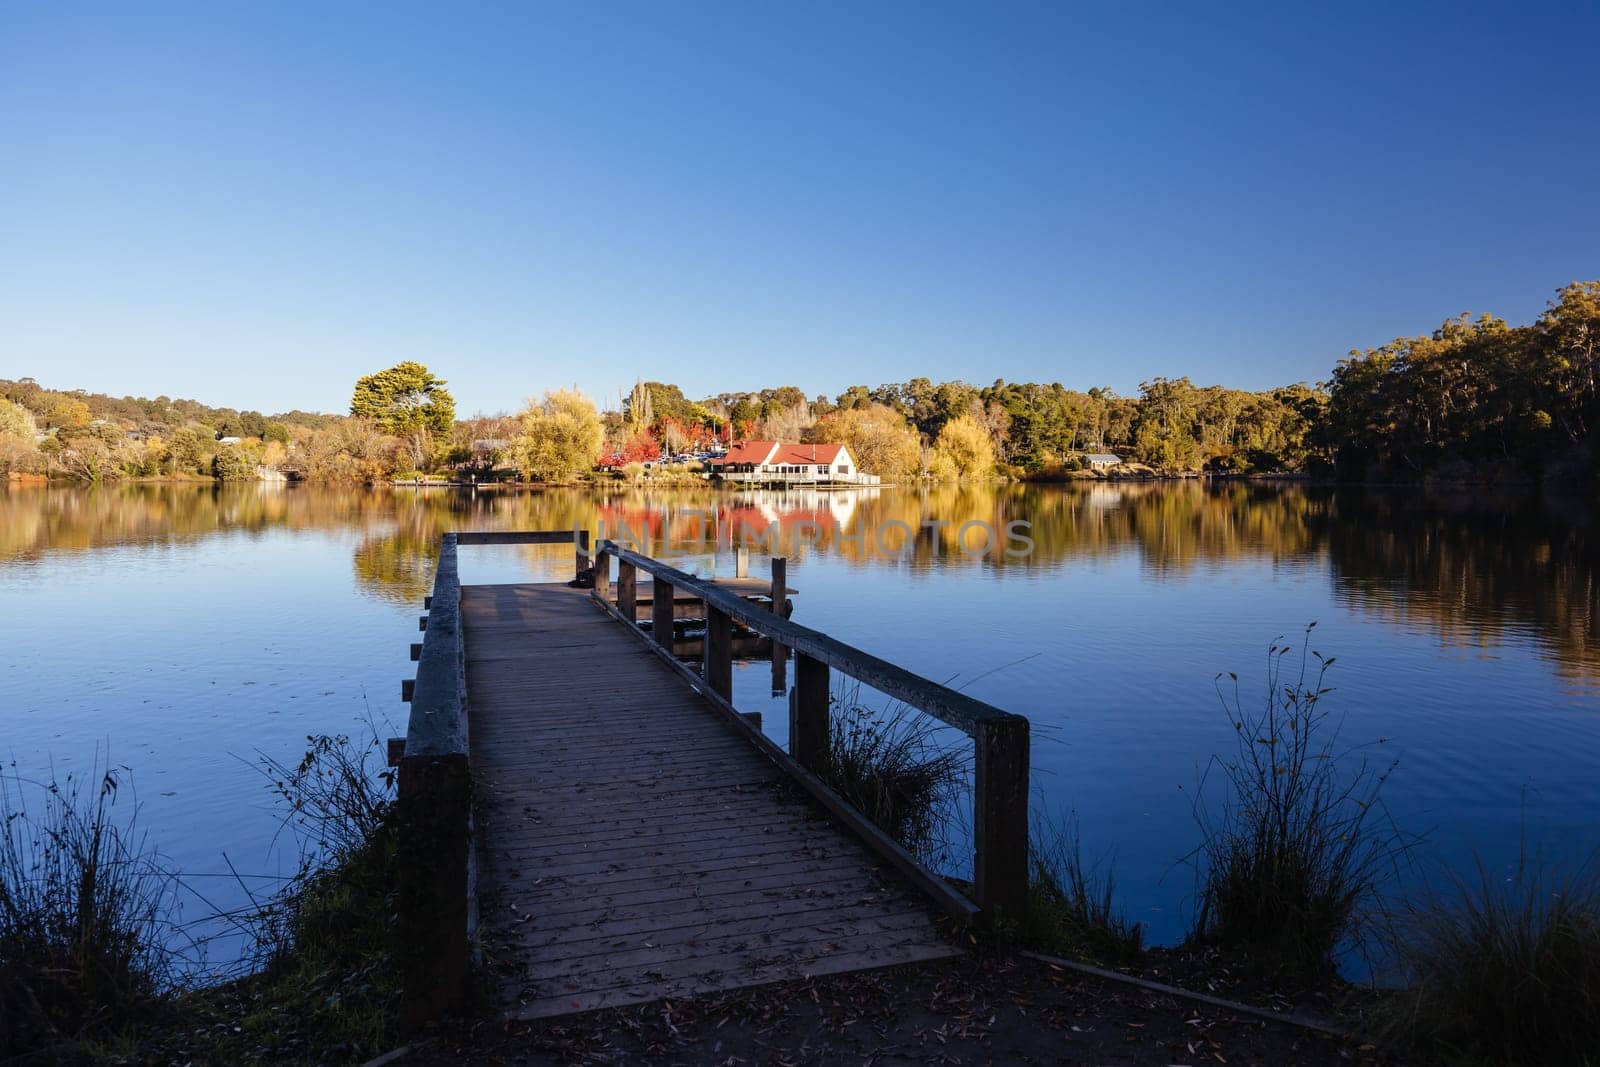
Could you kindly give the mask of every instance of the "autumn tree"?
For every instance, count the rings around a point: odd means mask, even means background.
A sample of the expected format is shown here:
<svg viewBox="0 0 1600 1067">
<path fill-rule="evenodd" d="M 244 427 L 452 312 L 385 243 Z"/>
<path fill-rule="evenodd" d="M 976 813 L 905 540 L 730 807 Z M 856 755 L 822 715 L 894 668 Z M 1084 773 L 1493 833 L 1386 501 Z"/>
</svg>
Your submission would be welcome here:
<svg viewBox="0 0 1600 1067">
<path fill-rule="evenodd" d="M 945 422 L 939 434 L 933 450 L 933 469 L 936 474 L 944 474 L 965 479 L 986 478 L 992 473 L 995 462 L 995 452 L 988 431 L 982 423 L 972 416 L 963 415 Z"/>
<path fill-rule="evenodd" d="M 21 405 L 0 397 L 0 478 L 4 478 L 14 471 L 23 472 L 31 468 L 37 455 L 37 427 L 33 414 Z"/>
<path fill-rule="evenodd" d="M 903 477 L 914 475 L 921 467 L 921 449 L 917 433 L 898 412 L 881 405 L 837 410 L 817 421 L 806 433 L 805 440 L 815 443 L 841 443 L 846 445 L 864 472 L 887 477 Z"/>
<path fill-rule="evenodd" d="M 529 406 L 522 415 L 520 429 L 511 446 L 512 457 L 524 476 L 551 482 L 566 482 L 591 469 L 599 456 L 604 438 L 602 421 L 594 404 L 575 390 L 546 391 L 542 400 Z"/>
</svg>

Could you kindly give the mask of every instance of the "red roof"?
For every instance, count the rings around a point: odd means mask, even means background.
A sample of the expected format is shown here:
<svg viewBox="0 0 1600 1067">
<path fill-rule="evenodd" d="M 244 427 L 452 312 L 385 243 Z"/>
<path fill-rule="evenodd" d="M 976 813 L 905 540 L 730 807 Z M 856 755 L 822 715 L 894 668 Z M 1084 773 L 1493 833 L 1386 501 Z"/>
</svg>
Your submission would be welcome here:
<svg viewBox="0 0 1600 1067">
<path fill-rule="evenodd" d="M 735 445 L 718 463 L 723 464 L 752 464 L 821 465 L 835 462 L 845 446 L 839 444 L 790 444 L 771 441 L 747 441 Z"/>
<path fill-rule="evenodd" d="M 761 464 L 767 462 L 767 458 L 778 445 L 775 441 L 746 441 L 737 444 L 730 448 L 725 456 L 717 462 L 721 464 Z"/>
<path fill-rule="evenodd" d="M 784 444 L 779 446 L 778 454 L 767 462 L 787 464 L 830 464 L 837 459 L 844 446 L 840 444 Z"/>
</svg>

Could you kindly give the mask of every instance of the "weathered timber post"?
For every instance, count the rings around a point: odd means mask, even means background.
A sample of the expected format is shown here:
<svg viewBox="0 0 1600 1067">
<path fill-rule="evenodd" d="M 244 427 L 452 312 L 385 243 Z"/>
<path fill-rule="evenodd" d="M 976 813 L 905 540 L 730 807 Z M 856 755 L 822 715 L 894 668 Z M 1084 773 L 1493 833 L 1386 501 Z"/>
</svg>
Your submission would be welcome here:
<svg viewBox="0 0 1600 1067">
<path fill-rule="evenodd" d="M 704 651 L 702 675 L 708 687 L 725 701 L 732 701 L 732 619 L 723 611 L 706 602 L 705 606 L 707 630 Z"/>
<path fill-rule="evenodd" d="M 402 1016 L 410 1029 L 443 1015 L 457 1014 L 465 1007 L 470 975 L 469 917 L 470 777 L 465 753 L 427 757 L 402 756 L 399 771 L 397 863 L 400 871 L 397 887 L 398 945 L 402 974 Z"/>
<path fill-rule="evenodd" d="M 787 596 L 786 557 L 772 557 L 771 563 L 770 608 L 774 614 L 782 617 L 782 607 Z M 771 690 L 774 695 L 782 695 L 787 688 L 787 648 L 773 638 L 771 644 Z"/>
<path fill-rule="evenodd" d="M 976 902 L 990 921 L 1019 919 L 1025 913 L 1028 890 L 1028 797 L 1030 766 L 1030 728 L 1026 717 L 1007 715 L 979 721 L 975 730 L 974 821 L 975 864 L 974 885 Z"/>
<path fill-rule="evenodd" d="M 635 565 L 619 557 L 616 587 L 618 612 L 630 623 L 636 622 L 637 606 L 637 569 Z"/>
<path fill-rule="evenodd" d="M 610 601 L 610 556 L 603 550 L 603 546 L 595 555 L 593 571 L 594 577 L 593 591 L 603 603 Z"/>
<path fill-rule="evenodd" d="M 808 770 L 817 771 L 822 765 L 829 749 L 829 668 L 827 664 L 797 650 L 795 654 L 796 668 L 796 683 L 790 697 L 790 755 Z"/>
<path fill-rule="evenodd" d="M 658 575 L 653 577 L 652 592 L 652 636 L 655 642 L 670 653 L 672 648 L 674 611 L 674 588 L 669 581 Z"/>
<path fill-rule="evenodd" d="M 583 573 L 590 568 L 589 543 L 589 532 L 585 529 L 575 530 L 575 537 L 576 549 L 575 558 L 576 576 L 581 577 Z"/>
</svg>

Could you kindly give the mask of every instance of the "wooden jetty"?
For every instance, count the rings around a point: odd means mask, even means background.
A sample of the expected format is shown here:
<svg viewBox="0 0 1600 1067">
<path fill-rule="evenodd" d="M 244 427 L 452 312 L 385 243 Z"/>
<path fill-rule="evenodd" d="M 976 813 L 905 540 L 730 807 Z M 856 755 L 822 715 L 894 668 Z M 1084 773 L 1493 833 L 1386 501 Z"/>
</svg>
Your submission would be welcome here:
<svg viewBox="0 0 1600 1067">
<path fill-rule="evenodd" d="M 532 1018 L 742 987 L 786 979 L 944 958 L 960 951 L 940 919 L 966 923 L 1019 914 L 1026 900 L 1028 723 L 789 620 L 784 560 L 775 560 L 771 583 L 706 581 L 604 541 L 592 561 L 583 531 L 445 534 L 421 644 L 413 645 L 418 677 L 401 688 L 412 705 L 406 740 L 391 753 L 400 767 L 401 883 L 397 889 L 408 1017 L 417 1021 L 462 1008 L 479 948 L 502 1012 Z M 835 670 L 965 731 L 974 738 L 974 881 L 970 898 L 927 869 L 816 777 L 828 745 L 829 674 Z M 574 543 L 576 572 L 595 576 L 592 590 L 557 584 L 460 585 L 458 545 Z M 780 665 L 794 659 L 789 751 L 781 749 L 731 703 L 737 642 L 753 638 L 774 651 L 774 685 L 788 685 Z M 686 616 L 704 619 L 698 667 L 683 663 L 675 623 Z"/>
</svg>

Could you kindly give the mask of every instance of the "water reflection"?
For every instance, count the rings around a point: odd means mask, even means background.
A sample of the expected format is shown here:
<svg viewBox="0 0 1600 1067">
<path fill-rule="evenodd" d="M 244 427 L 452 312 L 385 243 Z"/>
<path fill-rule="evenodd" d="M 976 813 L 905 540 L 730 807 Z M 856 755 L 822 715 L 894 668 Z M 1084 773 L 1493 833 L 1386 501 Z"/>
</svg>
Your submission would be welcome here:
<svg viewBox="0 0 1600 1067">
<path fill-rule="evenodd" d="M 718 493 L 707 490 L 617 489 L 506 493 L 242 486 L 132 486 L 11 490 L 0 494 L 0 567 L 20 567 L 50 555 L 90 552 L 116 545 L 180 545 L 227 533 L 264 537 L 280 531 L 349 540 L 358 590 L 391 603 L 416 603 L 428 590 L 438 537 L 451 529 L 588 529 L 632 536 L 646 552 L 706 563 L 721 549 L 744 543 L 759 551 L 775 543 L 800 562 L 817 553 L 859 567 L 895 565 L 920 582 L 949 569 L 1040 572 L 1086 560 L 1135 559 L 1147 580 L 1162 581 L 1245 561 L 1326 567 L 1337 599 L 1355 611 L 1404 625 L 1428 627 L 1450 646 L 1492 648 L 1510 629 L 1531 632 L 1567 676 L 1593 680 L 1600 663 L 1600 558 L 1593 502 L 1556 498 L 1497 499 L 1478 495 L 1447 496 L 1187 482 L 1055 488 L 1014 485 L 941 486 L 922 489 Z M 1032 548 L 1024 554 L 1004 532 L 1023 522 Z M 976 522 L 997 533 L 984 552 L 982 531 L 961 529 Z"/>
</svg>

